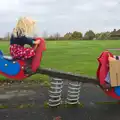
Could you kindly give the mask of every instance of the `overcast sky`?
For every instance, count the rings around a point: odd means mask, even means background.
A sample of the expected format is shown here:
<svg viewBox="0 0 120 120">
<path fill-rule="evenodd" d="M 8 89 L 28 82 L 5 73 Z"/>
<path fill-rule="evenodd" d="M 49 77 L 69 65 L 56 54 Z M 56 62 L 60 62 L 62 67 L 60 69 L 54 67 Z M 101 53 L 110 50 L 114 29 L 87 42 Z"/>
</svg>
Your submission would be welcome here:
<svg viewBox="0 0 120 120">
<path fill-rule="evenodd" d="M 91 29 L 97 32 L 105 31 L 109 30 L 113 30 L 114 28 L 119 29 L 120 27 L 120 0 L 0 0 L 0 35 L 4 36 L 6 32 L 11 32 L 11 31 L 14 27 L 16 23 L 16 19 L 17 19 L 21 16 L 29 16 L 37 20 L 37 29 L 41 35 L 42 34 L 44 30 L 50 34 L 53 34 L 57 32 L 61 33 L 62 35 L 67 32 L 71 32 L 75 30 L 77 31 L 81 31 L 83 33 L 87 30 Z"/>
</svg>

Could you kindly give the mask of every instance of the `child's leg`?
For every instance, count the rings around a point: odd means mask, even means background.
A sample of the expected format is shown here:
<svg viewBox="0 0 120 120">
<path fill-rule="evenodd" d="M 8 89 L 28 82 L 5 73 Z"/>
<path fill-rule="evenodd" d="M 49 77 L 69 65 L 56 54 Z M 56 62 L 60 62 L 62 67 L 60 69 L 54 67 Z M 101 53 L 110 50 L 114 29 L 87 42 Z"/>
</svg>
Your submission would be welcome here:
<svg viewBox="0 0 120 120">
<path fill-rule="evenodd" d="M 25 68 L 25 74 L 28 74 L 28 76 L 34 73 L 32 72 L 31 68 L 32 62 L 33 57 L 35 54 L 34 50 L 31 48 L 25 48 L 24 51 L 25 51 L 24 54 L 25 52 L 24 57 L 26 63 Z"/>
<path fill-rule="evenodd" d="M 25 60 L 28 60 L 28 58 L 31 62 L 31 60 L 35 54 L 35 52 L 33 48 L 24 48 L 23 52 L 24 50 L 23 54 L 24 52 L 24 56 L 23 56 Z"/>
<path fill-rule="evenodd" d="M 25 61 L 27 65 L 31 66 L 33 58 L 33 57 L 26 59 Z"/>
<path fill-rule="evenodd" d="M 14 45 L 10 46 L 10 52 L 11 56 L 15 58 L 16 59 L 20 60 L 24 60 L 26 64 L 25 67 L 25 73 L 31 75 L 29 74 L 33 74 L 32 73 L 31 69 L 32 59 L 35 54 L 34 50 L 31 48 L 25 48 L 18 45 Z"/>
<path fill-rule="evenodd" d="M 15 45 L 17 44 L 10 46 L 10 53 L 14 58 L 24 60 L 28 60 L 28 59 L 33 57 L 35 54 L 35 52 L 33 48 L 25 48 L 19 45 Z"/>
</svg>

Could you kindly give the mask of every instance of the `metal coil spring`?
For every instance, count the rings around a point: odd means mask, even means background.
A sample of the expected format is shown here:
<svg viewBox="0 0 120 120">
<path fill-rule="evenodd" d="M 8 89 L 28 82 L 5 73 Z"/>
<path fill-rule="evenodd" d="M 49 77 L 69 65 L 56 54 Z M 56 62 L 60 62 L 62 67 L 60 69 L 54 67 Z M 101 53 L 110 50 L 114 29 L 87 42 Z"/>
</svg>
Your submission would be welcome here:
<svg viewBox="0 0 120 120">
<path fill-rule="evenodd" d="M 57 106 L 61 104 L 61 94 L 63 86 L 63 80 L 58 78 L 50 78 L 51 86 L 49 92 L 49 103 L 48 101 L 49 106 L 53 107 Z"/>
<path fill-rule="evenodd" d="M 79 82 L 75 83 L 69 83 L 68 90 L 67 98 L 66 103 L 69 104 L 79 104 L 79 99 L 81 86 L 81 83 L 77 83 Z"/>
</svg>

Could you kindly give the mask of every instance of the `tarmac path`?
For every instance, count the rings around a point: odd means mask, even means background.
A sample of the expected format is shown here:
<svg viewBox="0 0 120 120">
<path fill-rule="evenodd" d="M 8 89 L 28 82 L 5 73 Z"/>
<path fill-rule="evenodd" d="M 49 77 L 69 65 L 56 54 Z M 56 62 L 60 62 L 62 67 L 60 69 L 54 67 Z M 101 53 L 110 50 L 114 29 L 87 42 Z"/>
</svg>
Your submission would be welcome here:
<svg viewBox="0 0 120 120">
<path fill-rule="evenodd" d="M 42 85 L 34 83 L 28 84 L 29 83 L 25 83 L 21 84 L 17 84 L 7 85 L 0 87 L 0 120 L 120 120 L 120 104 L 117 104 L 117 100 L 115 100 L 105 95 L 103 91 L 98 87 L 90 84 L 85 84 L 83 85 L 81 90 L 80 101 L 83 105 L 83 107 L 76 107 L 68 108 L 70 107 L 51 108 L 46 108 L 44 105 L 45 103 L 48 99 L 48 88 L 42 86 Z M 64 98 L 66 98 L 67 90 L 67 84 L 66 84 L 63 89 L 63 94 Z M 109 102 L 107 101 L 115 103 L 114 104 L 110 104 L 98 103 L 99 102 Z M 60 115 L 61 119 L 59 117 Z"/>
</svg>

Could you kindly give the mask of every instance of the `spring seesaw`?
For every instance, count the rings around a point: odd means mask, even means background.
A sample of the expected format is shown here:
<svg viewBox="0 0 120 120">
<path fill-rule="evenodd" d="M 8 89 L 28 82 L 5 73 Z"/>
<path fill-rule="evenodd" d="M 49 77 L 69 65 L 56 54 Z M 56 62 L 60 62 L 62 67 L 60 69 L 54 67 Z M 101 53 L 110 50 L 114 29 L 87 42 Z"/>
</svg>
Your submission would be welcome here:
<svg viewBox="0 0 120 120">
<path fill-rule="evenodd" d="M 64 72 L 46 68 L 40 68 L 40 64 L 42 59 L 42 55 L 45 50 L 46 50 L 45 41 L 43 38 L 36 38 L 36 40 L 40 39 L 41 41 L 39 45 L 38 45 L 36 49 L 36 53 L 32 60 L 32 62 L 30 66 L 26 66 L 26 62 L 28 61 L 20 60 L 16 60 L 9 56 L 4 55 L 2 51 L 0 51 L 0 73 L 3 77 L 4 76 L 9 79 L 18 80 L 23 80 L 35 74 L 43 74 L 47 75 L 51 77 L 60 78 L 66 80 L 76 81 L 82 83 L 88 83 L 96 85 L 99 85 L 100 87 L 104 92 L 106 94 L 111 97 L 115 99 L 120 100 L 120 78 L 119 71 L 120 69 L 115 69 L 118 68 L 119 68 L 120 62 L 119 57 L 117 56 L 115 56 L 110 52 L 108 50 L 101 53 L 97 60 L 98 60 L 98 66 L 96 74 L 97 77 L 95 78 L 90 77 L 81 75 L 79 74 L 75 74 Z M 32 46 L 35 47 L 37 46 Z"/>
</svg>

